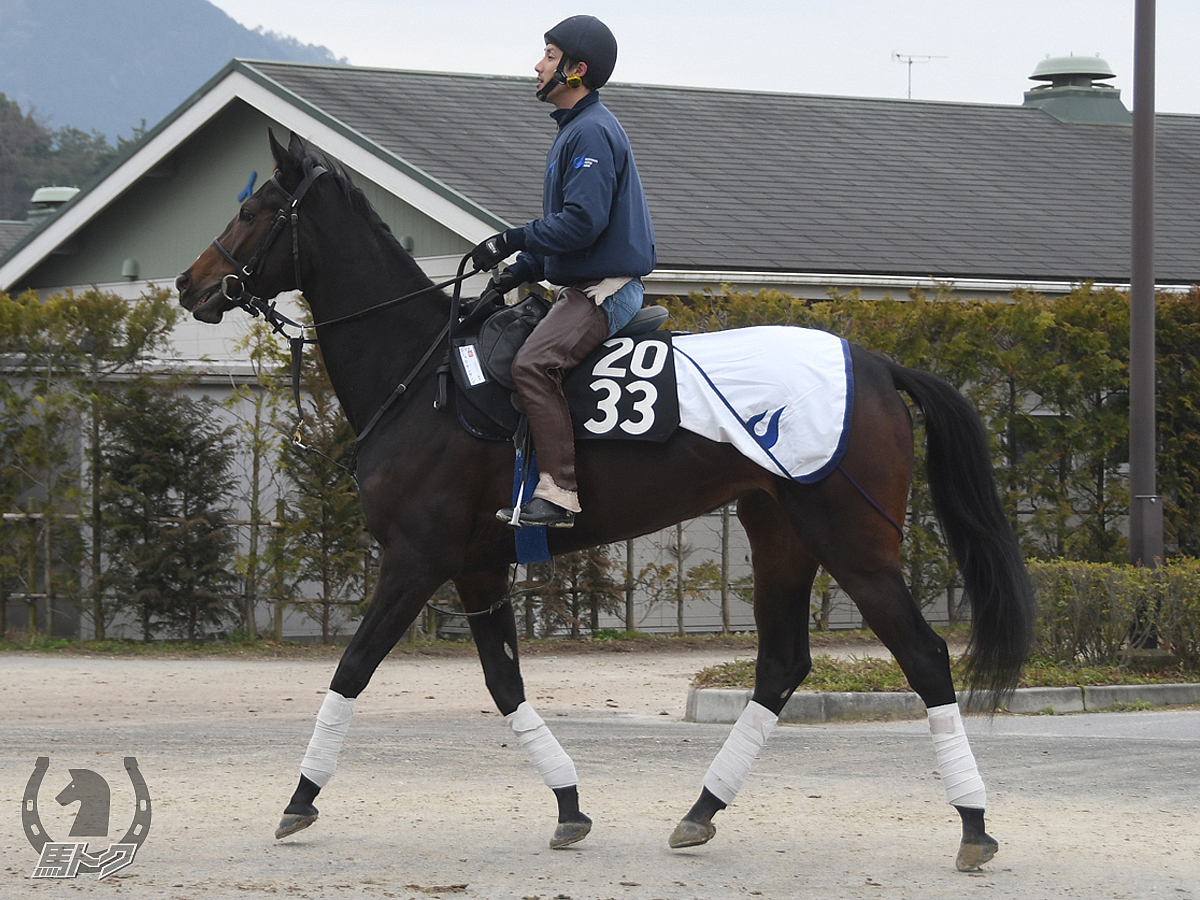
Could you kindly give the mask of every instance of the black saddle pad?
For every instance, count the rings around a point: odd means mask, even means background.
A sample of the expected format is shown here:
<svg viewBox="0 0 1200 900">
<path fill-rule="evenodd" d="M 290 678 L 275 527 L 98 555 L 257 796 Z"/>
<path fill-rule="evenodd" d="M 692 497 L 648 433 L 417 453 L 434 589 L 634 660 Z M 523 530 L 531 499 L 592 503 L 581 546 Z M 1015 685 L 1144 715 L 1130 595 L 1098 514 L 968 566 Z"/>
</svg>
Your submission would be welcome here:
<svg viewBox="0 0 1200 900">
<path fill-rule="evenodd" d="M 620 439 L 662 442 L 667 439 L 679 424 L 679 411 L 670 331 L 653 331 L 641 335 L 611 337 L 566 376 L 564 388 L 572 416 L 576 440 Z M 474 436 L 490 440 L 512 440 L 521 416 L 513 401 L 517 395 L 492 377 L 481 359 L 478 333 L 454 337 L 450 354 L 458 415 L 461 425 Z"/>
</svg>

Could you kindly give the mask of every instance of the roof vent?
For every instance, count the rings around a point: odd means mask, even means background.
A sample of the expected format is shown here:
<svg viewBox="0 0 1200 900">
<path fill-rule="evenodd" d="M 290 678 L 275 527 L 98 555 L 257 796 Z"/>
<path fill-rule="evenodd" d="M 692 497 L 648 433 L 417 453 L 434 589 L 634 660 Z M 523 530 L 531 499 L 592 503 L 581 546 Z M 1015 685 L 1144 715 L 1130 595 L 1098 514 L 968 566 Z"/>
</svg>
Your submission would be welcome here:
<svg viewBox="0 0 1200 900">
<path fill-rule="evenodd" d="M 1112 86 L 1096 83 L 1100 80 L 1112 78 L 1116 75 L 1106 62 L 1098 56 L 1070 56 L 1048 57 L 1037 64 L 1030 80 L 1049 82 L 1025 91 L 1023 106 L 1040 109 L 1062 122 L 1097 124 L 1131 124 L 1133 118 L 1120 99 L 1120 91 Z"/>
<path fill-rule="evenodd" d="M 66 203 L 79 193 L 79 189 L 74 187 L 56 186 L 39 187 L 33 194 L 26 218 L 29 223 L 36 224 L 52 216 Z"/>
</svg>

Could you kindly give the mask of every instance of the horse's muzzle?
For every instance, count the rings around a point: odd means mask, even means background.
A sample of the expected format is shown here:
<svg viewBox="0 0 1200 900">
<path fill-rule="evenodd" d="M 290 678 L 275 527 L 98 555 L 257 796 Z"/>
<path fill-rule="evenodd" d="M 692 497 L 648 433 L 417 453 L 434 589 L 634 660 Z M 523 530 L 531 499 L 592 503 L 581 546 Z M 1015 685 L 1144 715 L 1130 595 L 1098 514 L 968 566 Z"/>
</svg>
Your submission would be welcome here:
<svg viewBox="0 0 1200 900">
<path fill-rule="evenodd" d="M 223 281 L 202 291 L 196 288 L 190 269 L 176 278 L 175 285 L 178 292 L 180 304 L 198 320 L 212 324 L 220 322 L 225 310 L 221 303 L 227 298 L 223 289 Z"/>
</svg>

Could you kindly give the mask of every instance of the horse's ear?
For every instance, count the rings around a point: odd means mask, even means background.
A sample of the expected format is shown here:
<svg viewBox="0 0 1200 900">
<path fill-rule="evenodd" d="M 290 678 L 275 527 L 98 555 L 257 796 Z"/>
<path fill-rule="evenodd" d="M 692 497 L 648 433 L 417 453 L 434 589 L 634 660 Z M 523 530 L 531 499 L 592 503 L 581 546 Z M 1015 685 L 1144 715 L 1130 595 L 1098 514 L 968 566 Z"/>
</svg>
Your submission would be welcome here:
<svg viewBox="0 0 1200 900">
<path fill-rule="evenodd" d="M 295 160 L 302 160 L 308 152 L 307 146 L 301 137 L 293 131 L 290 136 L 288 152 Z"/>
<path fill-rule="evenodd" d="M 275 162 L 276 170 L 286 177 L 295 174 L 298 181 L 302 167 L 303 149 L 298 152 L 293 152 L 292 147 L 303 146 L 298 137 L 292 132 L 289 149 L 285 149 L 277 140 L 272 129 L 268 128 L 270 148 Z"/>
<path fill-rule="evenodd" d="M 269 127 L 268 132 L 270 148 L 274 159 L 276 168 L 281 168 L 288 153 L 279 143 L 274 134 L 273 129 Z"/>
</svg>

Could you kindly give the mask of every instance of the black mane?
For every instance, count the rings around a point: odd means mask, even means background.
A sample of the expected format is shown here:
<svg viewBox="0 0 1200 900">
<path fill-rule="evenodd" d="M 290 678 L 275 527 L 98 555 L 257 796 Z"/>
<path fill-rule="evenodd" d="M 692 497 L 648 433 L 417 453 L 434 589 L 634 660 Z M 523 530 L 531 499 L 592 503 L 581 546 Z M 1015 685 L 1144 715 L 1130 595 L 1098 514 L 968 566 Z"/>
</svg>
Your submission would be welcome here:
<svg viewBox="0 0 1200 900">
<path fill-rule="evenodd" d="M 346 169 L 340 162 L 309 150 L 305 154 L 301 162 L 302 169 L 307 176 L 316 165 L 326 169 L 327 175 L 338 188 L 350 205 L 351 209 L 362 215 L 368 225 L 378 233 L 383 244 L 395 252 L 398 258 L 420 278 L 424 284 L 432 284 L 432 282 L 395 236 L 390 227 L 379 215 L 361 188 L 355 185 Z"/>
<path fill-rule="evenodd" d="M 399 247 L 399 244 L 389 226 L 379 215 L 362 190 L 353 181 L 344 166 L 339 162 L 312 152 L 307 152 L 302 162 L 302 168 L 306 175 L 317 165 L 325 168 L 353 209 L 362 214 L 373 227 L 383 232 Z"/>
</svg>

